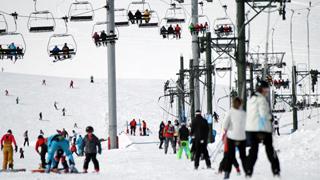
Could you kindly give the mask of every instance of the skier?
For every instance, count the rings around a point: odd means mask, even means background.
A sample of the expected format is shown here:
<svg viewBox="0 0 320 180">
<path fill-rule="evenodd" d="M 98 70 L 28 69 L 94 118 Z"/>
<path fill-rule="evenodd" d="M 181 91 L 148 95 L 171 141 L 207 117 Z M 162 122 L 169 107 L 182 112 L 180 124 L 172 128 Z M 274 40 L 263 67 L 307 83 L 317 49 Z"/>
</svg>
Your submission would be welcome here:
<svg viewBox="0 0 320 180">
<path fill-rule="evenodd" d="M 162 149 L 163 141 L 164 143 L 165 138 L 163 133 L 165 126 L 164 122 L 162 121 L 159 128 L 159 138 L 160 142 L 159 149 Z"/>
<path fill-rule="evenodd" d="M 69 84 L 69 88 L 74 88 L 74 81 L 72 79 Z"/>
<path fill-rule="evenodd" d="M 94 83 L 94 76 L 91 76 L 90 79 L 90 83 Z"/>
<path fill-rule="evenodd" d="M 2 170 L 7 170 L 8 165 L 9 167 L 9 169 L 13 170 L 13 149 L 12 144 L 14 145 L 15 149 L 14 149 L 16 153 L 18 151 L 18 147 L 16 143 L 15 138 L 12 134 L 12 131 L 9 129 L 5 135 L 1 138 L 1 143 L 0 141 L 1 147 L 2 152 L 3 150 L 3 159 Z"/>
<path fill-rule="evenodd" d="M 145 121 L 143 119 L 142 124 L 143 132 L 143 136 L 147 136 L 147 131 L 146 133 L 147 129 L 147 125 Z"/>
<path fill-rule="evenodd" d="M 168 123 L 165 127 L 163 132 L 165 139 L 165 154 L 167 154 L 168 150 L 169 142 L 170 142 L 173 149 L 174 154 L 176 154 L 176 147 L 174 143 L 174 131 L 175 131 L 174 127 L 171 123 L 171 121 L 168 121 Z"/>
<path fill-rule="evenodd" d="M 19 151 L 20 155 L 20 159 L 24 159 L 24 152 L 23 148 L 20 148 Z"/>
<path fill-rule="evenodd" d="M 46 165 L 46 160 L 45 156 L 48 151 L 48 146 L 47 148 L 46 139 L 42 136 L 44 135 L 39 135 L 37 139 L 37 141 L 35 147 L 36 152 L 40 155 L 41 162 L 40 169 L 45 169 Z M 41 149 L 40 153 L 39 151 L 39 146 Z"/>
<path fill-rule="evenodd" d="M 42 81 L 42 85 L 46 86 L 46 80 L 44 78 Z"/>
<path fill-rule="evenodd" d="M 83 156 L 82 145 L 83 139 L 81 135 L 79 135 L 76 141 L 77 150 L 78 150 L 77 154 L 80 156 Z"/>
<path fill-rule="evenodd" d="M 62 110 L 62 116 L 65 116 L 66 114 L 66 109 L 64 107 Z"/>
<path fill-rule="evenodd" d="M 78 127 L 77 123 L 74 123 L 74 128 L 78 128 Z"/>
<path fill-rule="evenodd" d="M 269 104 L 266 97 L 269 95 L 270 90 L 268 82 L 264 81 L 259 81 L 257 87 L 257 91 L 249 100 L 247 104 L 247 112 L 249 112 L 246 119 L 246 127 L 247 139 L 251 143 L 251 147 L 249 153 L 247 161 L 247 169 L 246 176 L 251 177 L 253 173 L 255 163 L 256 163 L 258 152 L 259 147 L 259 143 L 262 142 L 265 146 L 267 156 L 271 164 L 274 176 L 280 176 L 280 165 L 278 157 L 276 152 L 273 147 L 272 132 L 272 115 L 270 109 Z"/>
<path fill-rule="evenodd" d="M 136 126 L 137 124 L 135 119 L 133 119 L 130 123 L 130 134 L 135 136 L 136 132 Z"/>
<path fill-rule="evenodd" d="M 18 96 L 16 99 L 16 104 L 19 104 L 19 100 L 20 100 Z"/>
<path fill-rule="evenodd" d="M 78 135 L 75 130 L 72 130 L 72 136 L 70 136 L 70 140 L 72 143 L 76 143 L 77 135 Z"/>
<path fill-rule="evenodd" d="M 69 135 L 68 132 L 64 129 L 66 128 L 63 128 L 62 133 L 66 139 L 67 137 L 68 139 Z"/>
<path fill-rule="evenodd" d="M 224 169 L 225 173 L 224 179 L 229 179 L 233 163 L 234 163 L 236 157 L 235 156 L 235 148 L 237 147 L 239 151 L 240 155 L 240 157 L 244 171 L 246 171 L 246 141 L 245 126 L 246 114 L 241 108 L 242 104 L 242 100 L 237 97 L 233 99 L 232 109 L 228 112 L 223 125 L 223 129 L 224 129 L 226 134 L 228 151 L 227 152 L 227 157 L 225 167 Z"/>
<path fill-rule="evenodd" d="M 178 159 L 182 159 L 181 158 L 183 151 L 186 153 L 188 159 L 192 158 L 191 157 L 191 154 L 189 146 L 189 134 L 190 134 L 189 130 L 186 126 L 184 122 L 183 124 L 182 122 L 181 127 L 179 130 L 179 133 L 180 147 L 177 154 L 178 158 Z"/>
<path fill-rule="evenodd" d="M 29 139 L 28 135 L 28 131 L 27 129 L 24 133 L 24 141 L 23 146 L 27 145 L 28 147 L 29 145 Z"/>
<path fill-rule="evenodd" d="M 177 146 L 179 134 L 179 127 L 180 129 L 179 125 L 180 127 L 178 120 L 175 120 L 174 123 L 174 144 L 176 148 Z"/>
<path fill-rule="evenodd" d="M 275 115 L 273 123 L 274 133 L 275 133 L 279 136 L 280 136 L 279 127 L 279 121 Z"/>
<path fill-rule="evenodd" d="M 40 135 L 44 135 L 44 134 L 43 130 L 40 130 Z"/>
<path fill-rule="evenodd" d="M 193 142 L 195 147 L 195 157 L 194 162 L 195 160 L 194 166 L 195 164 L 195 169 L 197 170 L 199 166 L 199 162 L 201 154 L 203 154 L 203 156 L 206 162 L 207 168 L 211 168 L 211 164 L 207 148 L 208 138 L 209 132 L 209 128 L 207 120 L 202 117 L 201 112 L 200 110 L 197 110 L 195 119 L 192 123 L 191 128 L 191 134 L 193 138 Z"/>
<path fill-rule="evenodd" d="M 97 153 L 101 154 L 102 150 L 100 140 L 93 134 L 94 130 L 93 127 L 89 126 L 86 129 L 87 135 L 83 138 L 82 145 L 82 151 L 86 152 L 85 153 L 85 159 L 83 167 L 84 171 L 84 173 L 87 173 L 89 163 L 92 159 L 93 165 L 94 163 L 94 168 L 96 172 L 99 172 L 100 168 L 99 167 L 99 163 L 97 159 L 96 158 Z"/>
<path fill-rule="evenodd" d="M 68 164 L 66 160 L 66 156 L 64 155 L 64 151 L 62 149 L 58 149 L 56 152 L 56 154 L 54 158 L 54 161 L 52 163 L 52 171 L 54 172 L 58 172 L 59 170 L 58 171 L 59 164 L 61 161 L 64 171 L 64 173 L 68 173 L 69 172 L 69 168 Z"/>
<path fill-rule="evenodd" d="M 54 106 L 55 110 L 58 110 L 57 104 L 58 104 L 55 100 L 54 102 Z"/>
<path fill-rule="evenodd" d="M 42 112 L 40 112 L 39 115 L 39 120 L 42 120 L 43 118 Z"/>
<path fill-rule="evenodd" d="M 9 96 L 9 92 L 6 88 L 5 92 L 5 96 Z"/>
<path fill-rule="evenodd" d="M 71 173 L 76 173 L 78 172 L 76 168 L 75 167 L 75 163 L 71 152 L 69 149 L 69 141 L 65 138 L 66 136 L 67 135 L 63 132 L 65 131 L 61 131 L 57 130 L 58 133 L 53 135 L 48 138 L 48 154 L 46 160 L 46 168 L 45 172 L 48 173 L 50 173 L 52 164 L 54 160 L 54 156 L 56 152 L 58 149 L 62 149 L 68 158 L 70 165 L 70 169 Z"/>
</svg>

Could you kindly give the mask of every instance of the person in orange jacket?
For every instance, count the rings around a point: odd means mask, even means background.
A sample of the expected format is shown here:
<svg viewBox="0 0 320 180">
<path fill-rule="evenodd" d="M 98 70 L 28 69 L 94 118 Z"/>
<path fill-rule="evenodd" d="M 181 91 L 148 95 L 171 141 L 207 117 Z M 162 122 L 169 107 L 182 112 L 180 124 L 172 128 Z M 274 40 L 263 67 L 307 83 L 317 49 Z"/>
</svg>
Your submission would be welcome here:
<svg viewBox="0 0 320 180">
<path fill-rule="evenodd" d="M 45 157 L 48 150 L 47 144 L 47 140 L 42 136 L 44 135 L 39 135 L 36 143 L 35 148 L 36 152 L 40 155 L 41 161 L 41 165 L 40 167 L 41 169 L 45 169 L 46 165 L 46 157 Z M 40 153 L 39 151 L 39 146 L 41 149 Z"/>
<path fill-rule="evenodd" d="M 9 167 L 9 169 L 13 169 L 13 148 L 12 143 L 15 147 L 15 152 L 19 151 L 18 150 L 18 149 L 14 136 L 12 135 L 12 131 L 9 129 L 5 135 L 1 138 L 1 149 L 3 152 L 3 161 L 2 168 L 3 170 L 7 170 L 8 165 Z"/>
</svg>

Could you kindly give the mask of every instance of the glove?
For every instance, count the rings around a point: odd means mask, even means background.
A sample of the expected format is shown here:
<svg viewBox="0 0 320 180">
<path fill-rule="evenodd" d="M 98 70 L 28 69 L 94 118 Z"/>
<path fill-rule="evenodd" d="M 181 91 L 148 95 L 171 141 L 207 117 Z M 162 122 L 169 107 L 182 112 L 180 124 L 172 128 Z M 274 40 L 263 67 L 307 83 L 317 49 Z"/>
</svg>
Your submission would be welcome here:
<svg viewBox="0 0 320 180">
<path fill-rule="evenodd" d="M 100 148 L 98 151 L 98 155 L 99 153 L 101 156 L 102 150 Z"/>
<path fill-rule="evenodd" d="M 3 145 L 1 145 L 1 152 L 3 149 Z"/>
<path fill-rule="evenodd" d="M 15 152 L 18 152 L 18 146 L 15 146 Z"/>
</svg>

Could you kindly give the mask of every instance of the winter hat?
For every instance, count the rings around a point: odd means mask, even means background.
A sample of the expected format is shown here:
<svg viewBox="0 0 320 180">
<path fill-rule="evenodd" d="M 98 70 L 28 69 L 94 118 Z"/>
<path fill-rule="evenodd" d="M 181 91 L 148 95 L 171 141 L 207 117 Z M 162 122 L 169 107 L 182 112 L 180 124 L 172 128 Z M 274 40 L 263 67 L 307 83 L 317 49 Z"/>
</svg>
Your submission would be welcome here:
<svg viewBox="0 0 320 180">
<path fill-rule="evenodd" d="M 10 128 L 7 132 L 7 133 L 12 134 L 12 132 Z"/>
<path fill-rule="evenodd" d="M 87 128 L 86 126 L 86 132 L 88 133 L 92 133 L 94 130 L 92 126 L 88 126 Z"/>
<path fill-rule="evenodd" d="M 196 115 L 201 115 L 201 110 L 196 110 L 196 114 L 195 112 Z"/>
<path fill-rule="evenodd" d="M 259 81 L 257 84 L 257 88 L 269 88 L 269 83 L 265 81 Z"/>
</svg>

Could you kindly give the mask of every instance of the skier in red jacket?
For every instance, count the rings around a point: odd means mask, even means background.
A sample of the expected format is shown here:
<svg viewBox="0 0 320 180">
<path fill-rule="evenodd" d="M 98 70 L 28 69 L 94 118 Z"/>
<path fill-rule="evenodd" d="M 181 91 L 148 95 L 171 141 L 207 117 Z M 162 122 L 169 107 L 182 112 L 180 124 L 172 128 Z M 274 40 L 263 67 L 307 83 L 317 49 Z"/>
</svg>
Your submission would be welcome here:
<svg viewBox="0 0 320 180">
<path fill-rule="evenodd" d="M 36 143 L 35 148 L 36 152 L 40 155 L 41 161 L 41 168 L 44 169 L 45 169 L 46 164 L 46 160 L 45 156 L 47 152 L 48 148 L 47 147 L 46 141 L 48 141 L 41 135 L 39 135 Z M 41 147 L 41 151 L 39 153 L 39 147 Z"/>
<path fill-rule="evenodd" d="M 130 123 L 130 130 L 131 130 L 130 134 L 135 136 L 136 132 L 136 126 L 137 124 L 135 119 L 133 119 Z"/>
<path fill-rule="evenodd" d="M 168 123 L 165 127 L 163 133 L 164 133 L 165 141 L 165 154 L 167 154 L 168 150 L 169 142 L 170 142 L 173 149 L 174 154 L 176 154 L 176 149 L 173 137 L 174 137 L 174 133 L 175 129 L 173 125 L 172 126 L 171 121 L 168 121 Z"/>
</svg>

